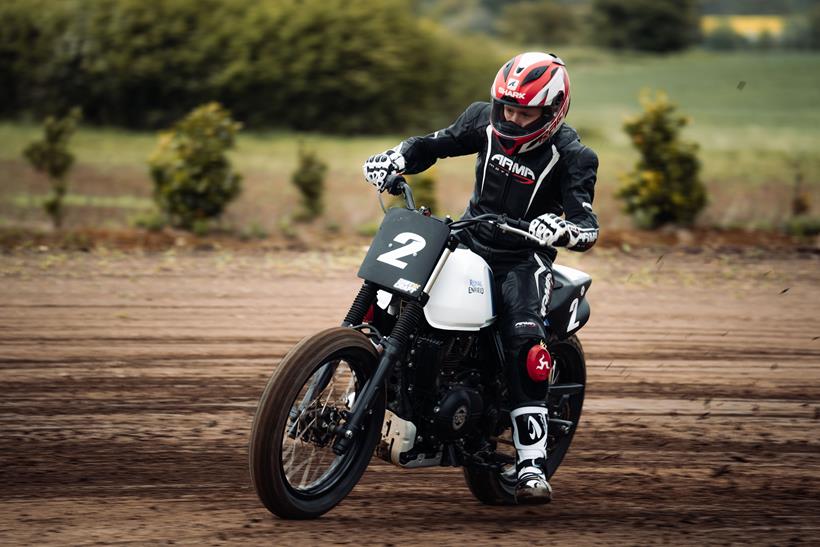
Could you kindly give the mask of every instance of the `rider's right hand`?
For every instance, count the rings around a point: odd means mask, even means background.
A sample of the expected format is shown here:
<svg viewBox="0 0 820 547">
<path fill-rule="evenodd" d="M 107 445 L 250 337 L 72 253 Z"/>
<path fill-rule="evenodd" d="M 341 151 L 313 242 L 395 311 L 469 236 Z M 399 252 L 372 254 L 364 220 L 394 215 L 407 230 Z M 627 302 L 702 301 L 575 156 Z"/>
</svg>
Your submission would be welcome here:
<svg viewBox="0 0 820 547">
<path fill-rule="evenodd" d="M 365 179 L 375 186 L 382 193 L 385 189 L 385 183 L 388 177 L 403 172 L 405 168 L 405 160 L 401 153 L 394 149 L 390 149 L 382 153 L 372 156 L 366 160 L 363 166 L 363 170 Z"/>
</svg>

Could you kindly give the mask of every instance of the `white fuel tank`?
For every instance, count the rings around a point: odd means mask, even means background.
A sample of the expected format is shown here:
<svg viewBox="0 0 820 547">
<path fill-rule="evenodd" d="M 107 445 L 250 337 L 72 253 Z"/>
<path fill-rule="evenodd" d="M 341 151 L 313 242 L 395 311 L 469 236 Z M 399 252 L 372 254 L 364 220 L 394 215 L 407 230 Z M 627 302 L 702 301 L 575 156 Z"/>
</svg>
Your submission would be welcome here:
<svg viewBox="0 0 820 547">
<path fill-rule="evenodd" d="M 493 288 L 491 269 L 483 259 L 466 248 L 457 248 L 448 259 L 430 293 L 430 298 L 424 309 L 425 318 L 430 325 L 436 328 L 446 330 L 476 331 L 492 323 L 495 319 L 492 295 Z"/>
</svg>

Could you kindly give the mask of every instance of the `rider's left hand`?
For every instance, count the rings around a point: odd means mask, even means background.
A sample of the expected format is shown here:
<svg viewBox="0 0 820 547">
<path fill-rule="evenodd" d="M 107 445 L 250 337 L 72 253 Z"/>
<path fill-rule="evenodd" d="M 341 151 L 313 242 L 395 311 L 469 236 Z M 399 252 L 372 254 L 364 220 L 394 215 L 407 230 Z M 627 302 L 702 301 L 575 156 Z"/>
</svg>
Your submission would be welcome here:
<svg viewBox="0 0 820 547">
<path fill-rule="evenodd" d="M 528 232 L 539 239 L 547 245 L 553 246 L 566 245 L 570 237 L 569 229 L 565 220 L 555 214 L 549 213 L 540 216 L 530 221 Z"/>
</svg>

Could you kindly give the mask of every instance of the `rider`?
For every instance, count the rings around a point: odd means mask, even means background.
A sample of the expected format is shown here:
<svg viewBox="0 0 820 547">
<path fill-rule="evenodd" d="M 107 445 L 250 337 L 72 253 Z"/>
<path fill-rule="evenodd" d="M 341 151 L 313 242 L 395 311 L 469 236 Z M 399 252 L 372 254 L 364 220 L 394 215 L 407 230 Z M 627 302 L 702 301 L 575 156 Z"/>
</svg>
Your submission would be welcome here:
<svg viewBox="0 0 820 547">
<path fill-rule="evenodd" d="M 394 148 L 368 158 L 364 165 L 365 178 L 383 192 L 389 175 L 400 173 L 414 174 L 431 167 L 439 158 L 477 154 L 476 181 L 473 194 L 462 219 L 493 212 L 529 222 L 529 232 L 547 245 L 543 247 L 483 223 L 466 243 L 491 265 L 499 297 L 499 323 L 505 350 L 505 371 L 510 390 L 513 439 L 516 448 L 518 480 L 515 491 L 518 503 L 545 503 L 551 500 L 551 488 L 544 473 L 547 444 L 547 419 L 546 398 L 548 383 L 533 357 L 546 339 L 545 320 L 553 286 L 552 267 L 557 245 L 581 252 L 591 248 L 598 238 L 598 223 L 592 207 L 598 162 L 596 154 L 581 143 L 576 131 L 564 123 L 570 103 L 570 82 L 564 62 L 552 53 L 528 52 L 517 55 L 500 68 L 491 87 L 491 102 L 472 103 L 451 126 L 425 136 L 409 138 Z"/>
</svg>

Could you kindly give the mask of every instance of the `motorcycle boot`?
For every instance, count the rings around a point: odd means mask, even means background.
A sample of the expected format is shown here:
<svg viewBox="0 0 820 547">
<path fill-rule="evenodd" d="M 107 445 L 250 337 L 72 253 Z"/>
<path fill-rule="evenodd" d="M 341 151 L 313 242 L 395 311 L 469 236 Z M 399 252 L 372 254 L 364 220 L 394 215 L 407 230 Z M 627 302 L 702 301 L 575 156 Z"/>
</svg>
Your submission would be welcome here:
<svg viewBox="0 0 820 547">
<path fill-rule="evenodd" d="M 537 504 L 550 503 L 552 490 L 545 476 L 547 437 L 547 409 L 539 406 L 524 406 L 512 410 L 511 419 L 513 426 L 513 439 L 516 450 L 516 466 L 518 478 L 515 490 L 515 499 L 518 504 Z"/>
</svg>

